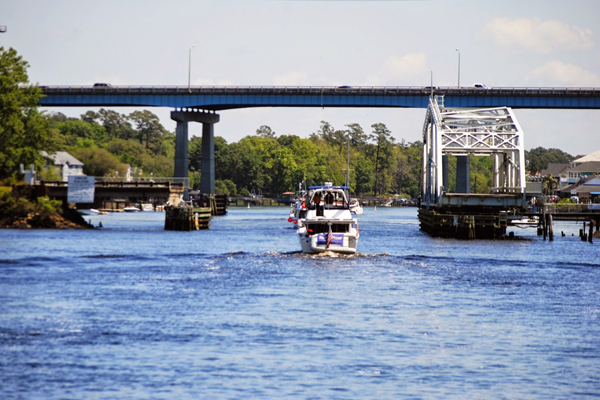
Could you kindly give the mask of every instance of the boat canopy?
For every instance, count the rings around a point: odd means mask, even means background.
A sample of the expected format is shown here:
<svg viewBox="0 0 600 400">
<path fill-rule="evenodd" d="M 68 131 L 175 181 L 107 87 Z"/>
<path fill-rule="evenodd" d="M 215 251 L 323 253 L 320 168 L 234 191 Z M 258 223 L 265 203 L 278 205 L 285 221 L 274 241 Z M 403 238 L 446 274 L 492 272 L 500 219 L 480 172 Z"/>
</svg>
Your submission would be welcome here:
<svg viewBox="0 0 600 400">
<path fill-rule="evenodd" d="M 311 190 L 321 189 L 323 190 L 334 189 L 349 190 L 349 188 L 345 186 L 312 186 L 308 188 Z"/>
</svg>

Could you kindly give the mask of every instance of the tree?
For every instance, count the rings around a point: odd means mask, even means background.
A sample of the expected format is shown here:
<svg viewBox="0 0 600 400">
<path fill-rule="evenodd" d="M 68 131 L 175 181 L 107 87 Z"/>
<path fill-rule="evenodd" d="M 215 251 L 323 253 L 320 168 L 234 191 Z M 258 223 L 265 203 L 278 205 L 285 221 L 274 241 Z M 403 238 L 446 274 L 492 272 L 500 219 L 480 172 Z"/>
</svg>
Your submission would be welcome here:
<svg viewBox="0 0 600 400">
<path fill-rule="evenodd" d="M 372 124 L 373 132 L 370 136 L 370 139 L 374 141 L 376 145 L 376 149 L 374 161 L 375 179 L 374 194 L 387 192 L 388 186 L 388 182 L 387 175 L 390 164 L 394 142 L 395 140 L 391 135 L 391 131 L 382 123 Z"/>
<path fill-rule="evenodd" d="M 29 165 L 33 163 L 39 165 L 43 162 L 39 150 L 53 151 L 57 149 L 47 147 L 49 136 L 49 125 L 47 120 L 38 110 L 38 102 L 42 96 L 41 91 L 37 86 L 30 85 L 27 73 L 28 63 L 11 48 L 0 47 L 0 178 L 15 176 L 19 173 L 19 164 Z"/>
<path fill-rule="evenodd" d="M 136 137 L 136 133 L 131 124 L 129 117 L 112 110 L 100 109 L 97 115 L 98 122 L 105 128 L 109 139 L 121 138 L 122 139 L 132 139 Z"/>
<path fill-rule="evenodd" d="M 104 149 L 98 149 L 80 148 L 73 151 L 73 155 L 84 163 L 84 174 L 92 176 L 114 176 L 114 172 L 119 172 L 119 175 L 124 176 L 126 171 L 125 165 L 119 162 L 118 158 L 106 150 Z"/>
<path fill-rule="evenodd" d="M 256 130 L 256 135 L 261 137 L 268 138 L 275 138 L 276 133 L 268 126 L 267 125 L 263 125 Z"/>
<path fill-rule="evenodd" d="M 574 158 L 569 154 L 555 148 L 547 149 L 541 147 L 537 147 L 525 153 L 527 169 L 534 175 L 544 169 L 547 169 L 550 163 L 559 163 L 568 164 Z"/>
<path fill-rule="evenodd" d="M 360 155 L 357 160 L 355 165 L 356 187 L 355 191 L 358 195 L 372 191 L 374 182 L 373 173 L 373 163 L 364 155 Z"/>
<path fill-rule="evenodd" d="M 141 144 L 145 143 L 145 148 L 150 148 L 150 144 L 159 142 L 159 138 L 165 133 L 165 129 L 160 123 L 159 117 L 147 110 L 142 111 L 134 111 L 128 117 L 135 123 L 137 131 L 137 138 Z"/>
<path fill-rule="evenodd" d="M 62 135 L 74 137 L 82 139 L 90 139 L 98 145 L 106 143 L 108 139 L 105 128 L 93 121 L 87 122 L 83 120 L 71 119 L 64 122 L 55 124 L 55 127 Z"/>
<path fill-rule="evenodd" d="M 545 195 L 551 195 L 556 187 L 558 183 L 558 179 L 554 178 L 551 174 L 547 174 L 547 175 L 543 177 L 542 186 L 542 190 Z"/>
<path fill-rule="evenodd" d="M 350 136 L 351 144 L 352 146 L 360 151 L 364 150 L 368 143 L 368 136 L 364 132 L 363 128 L 357 123 L 346 124 L 348 135 Z"/>
</svg>

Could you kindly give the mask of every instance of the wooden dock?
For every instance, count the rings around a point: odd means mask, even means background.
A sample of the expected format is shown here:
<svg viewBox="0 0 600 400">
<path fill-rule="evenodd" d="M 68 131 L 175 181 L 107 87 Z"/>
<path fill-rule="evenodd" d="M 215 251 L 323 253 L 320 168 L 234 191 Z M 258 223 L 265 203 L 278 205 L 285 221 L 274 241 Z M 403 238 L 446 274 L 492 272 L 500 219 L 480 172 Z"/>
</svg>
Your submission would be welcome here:
<svg viewBox="0 0 600 400">
<path fill-rule="evenodd" d="M 594 238 L 600 238 L 600 209 L 590 208 L 587 204 L 579 205 L 541 204 L 534 214 L 531 210 L 523 215 L 531 218 L 538 217 L 538 228 L 537 232 L 539 236 L 543 236 L 544 241 L 548 238 L 552 242 L 554 238 L 554 221 L 559 221 L 582 222 L 582 229 L 580 229 L 579 235 L 582 241 L 587 241 L 592 243 Z"/>
</svg>

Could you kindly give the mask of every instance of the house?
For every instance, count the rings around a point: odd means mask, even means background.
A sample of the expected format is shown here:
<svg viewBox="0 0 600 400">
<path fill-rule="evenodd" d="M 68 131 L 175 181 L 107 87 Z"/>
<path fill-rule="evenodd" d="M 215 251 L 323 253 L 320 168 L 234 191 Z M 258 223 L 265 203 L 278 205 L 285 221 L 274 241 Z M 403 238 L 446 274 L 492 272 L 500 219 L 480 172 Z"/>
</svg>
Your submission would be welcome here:
<svg viewBox="0 0 600 400">
<path fill-rule="evenodd" d="M 544 177 L 550 174 L 554 178 L 558 179 L 558 187 L 561 188 L 566 186 L 569 184 L 568 179 L 568 172 L 571 164 L 565 163 L 549 163 L 548 168 L 541 171 L 541 176 Z"/>
<path fill-rule="evenodd" d="M 600 176 L 590 176 L 582 179 L 578 184 L 570 185 L 562 189 L 561 190 L 561 197 L 568 197 L 577 196 L 579 200 L 585 203 L 596 203 L 600 202 Z"/>
<path fill-rule="evenodd" d="M 77 175 L 81 176 L 85 175 L 83 172 L 83 168 L 84 164 L 67 152 L 61 151 L 52 154 L 42 151 L 41 154 L 46 160 L 45 168 L 47 171 L 51 167 L 57 168 L 63 182 L 68 181 L 68 176 Z"/>
<path fill-rule="evenodd" d="M 585 156 L 579 157 L 571 161 L 572 166 L 574 167 L 580 164 L 588 162 L 600 162 L 600 150 L 597 151 L 589 154 Z"/>
<path fill-rule="evenodd" d="M 577 183 L 582 179 L 592 176 L 600 174 L 600 161 L 587 161 L 582 163 L 578 163 L 575 167 L 571 167 L 568 171 L 568 176 L 567 180 L 569 184 Z"/>
</svg>

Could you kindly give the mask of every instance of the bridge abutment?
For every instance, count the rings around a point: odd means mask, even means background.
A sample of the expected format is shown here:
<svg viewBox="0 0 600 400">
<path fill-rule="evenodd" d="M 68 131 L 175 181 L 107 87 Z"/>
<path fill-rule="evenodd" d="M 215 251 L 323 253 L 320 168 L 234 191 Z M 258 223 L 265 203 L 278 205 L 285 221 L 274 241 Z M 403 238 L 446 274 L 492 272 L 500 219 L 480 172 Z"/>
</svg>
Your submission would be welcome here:
<svg viewBox="0 0 600 400">
<path fill-rule="evenodd" d="M 202 133 L 202 150 L 201 173 L 201 192 L 207 194 L 214 194 L 215 190 L 214 147 L 214 124 L 220 122 L 220 117 L 218 114 L 194 110 L 178 110 L 171 112 L 171 118 L 177 122 L 176 135 L 176 142 L 174 172 L 174 177 L 187 180 L 189 177 L 189 167 L 188 144 L 189 139 L 188 130 L 188 122 L 199 122 L 203 124 Z"/>
</svg>

